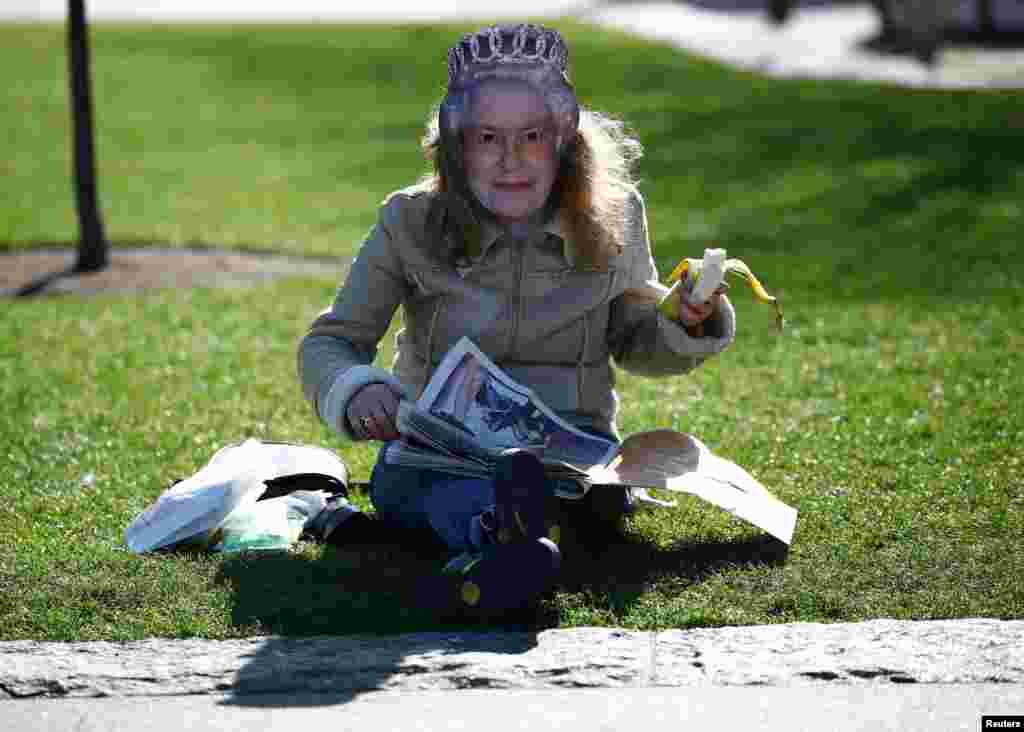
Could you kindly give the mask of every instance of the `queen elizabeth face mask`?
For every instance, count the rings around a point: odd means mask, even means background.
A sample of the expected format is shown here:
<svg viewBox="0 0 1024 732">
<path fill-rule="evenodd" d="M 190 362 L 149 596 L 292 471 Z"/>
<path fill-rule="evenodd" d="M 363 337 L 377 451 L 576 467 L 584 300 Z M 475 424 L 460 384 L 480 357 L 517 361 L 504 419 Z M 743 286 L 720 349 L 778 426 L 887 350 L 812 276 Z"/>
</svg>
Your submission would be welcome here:
<svg viewBox="0 0 1024 732">
<path fill-rule="evenodd" d="M 530 223 L 541 213 L 551 193 L 557 173 L 556 130 L 554 119 L 542 96 L 528 84 L 505 81 L 493 81 L 482 84 L 473 94 L 467 121 L 462 131 L 464 141 L 466 174 L 469 187 L 480 203 L 495 216 L 499 223 L 508 226 Z"/>
</svg>

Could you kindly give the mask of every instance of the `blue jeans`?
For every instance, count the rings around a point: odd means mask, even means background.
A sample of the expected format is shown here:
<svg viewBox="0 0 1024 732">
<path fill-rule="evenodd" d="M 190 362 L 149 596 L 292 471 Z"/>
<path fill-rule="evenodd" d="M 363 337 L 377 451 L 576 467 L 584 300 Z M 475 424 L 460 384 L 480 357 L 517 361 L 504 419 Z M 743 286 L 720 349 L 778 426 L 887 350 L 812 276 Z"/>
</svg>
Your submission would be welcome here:
<svg viewBox="0 0 1024 732">
<path fill-rule="evenodd" d="M 422 532 L 430 531 L 450 549 L 457 552 L 478 550 L 485 540 L 481 535 L 479 516 L 494 506 L 494 487 L 492 479 L 468 478 L 446 473 L 383 463 L 383 448 L 379 453 L 370 481 L 370 498 L 378 514 L 385 522 L 400 528 Z M 547 488 L 553 495 L 556 485 L 555 481 L 547 481 Z M 595 434 L 612 440 L 610 436 L 595 431 Z M 628 508 L 624 501 L 623 512 Z"/>
<path fill-rule="evenodd" d="M 399 528 L 420 532 L 430 531 L 453 551 L 469 551 L 478 548 L 481 539 L 473 536 L 473 519 L 494 505 L 494 489 L 492 480 L 455 476 L 445 473 L 382 463 L 383 449 L 373 470 L 370 485 L 370 497 L 378 515 L 388 523 Z"/>
</svg>

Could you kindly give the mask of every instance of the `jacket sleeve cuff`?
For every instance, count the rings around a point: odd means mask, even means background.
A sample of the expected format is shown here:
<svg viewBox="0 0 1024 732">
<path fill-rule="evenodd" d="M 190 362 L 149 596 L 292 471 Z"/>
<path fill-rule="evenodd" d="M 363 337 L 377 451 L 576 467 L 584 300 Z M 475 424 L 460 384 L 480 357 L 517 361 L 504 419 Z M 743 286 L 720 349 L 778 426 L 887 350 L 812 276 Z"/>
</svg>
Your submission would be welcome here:
<svg viewBox="0 0 1024 732">
<path fill-rule="evenodd" d="M 700 337 L 691 337 L 681 324 L 668 318 L 660 312 L 657 311 L 658 327 L 664 341 L 672 351 L 681 356 L 706 358 L 724 350 L 734 342 L 736 332 L 735 311 L 728 299 L 722 295 L 715 322 L 707 322 L 708 330 L 713 331 L 714 335 L 707 335 Z"/>
<path fill-rule="evenodd" d="M 346 414 L 349 402 L 358 390 L 371 383 L 384 383 L 392 386 L 403 394 L 403 398 L 410 398 L 404 385 L 389 371 L 369 365 L 359 365 L 348 368 L 338 375 L 328 390 L 325 398 L 319 401 L 320 417 L 325 424 L 342 436 L 352 441 L 360 439 L 351 429 L 347 421 Z"/>
</svg>

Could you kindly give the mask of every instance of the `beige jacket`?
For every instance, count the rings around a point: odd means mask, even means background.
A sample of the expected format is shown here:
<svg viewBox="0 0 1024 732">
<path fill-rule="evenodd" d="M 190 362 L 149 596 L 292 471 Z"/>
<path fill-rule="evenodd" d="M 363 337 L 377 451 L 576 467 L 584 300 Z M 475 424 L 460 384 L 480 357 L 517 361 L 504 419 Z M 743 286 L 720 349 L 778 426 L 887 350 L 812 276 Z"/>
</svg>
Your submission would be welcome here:
<svg viewBox="0 0 1024 732">
<path fill-rule="evenodd" d="M 466 335 L 514 379 L 534 390 L 542 401 L 572 423 L 617 435 L 613 362 L 624 369 L 649 376 L 683 374 L 728 346 L 735 338 L 735 313 L 725 297 L 716 320 L 707 322 L 705 337 L 691 338 L 680 325 L 657 312 L 652 294 L 665 289 L 659 283 L 648 239 L 644 202 L 638 191 L 633 195 L 623 251 L 606 270 L 573 268 L 573 244 L 564 236 L 559 215 L 525 243 L 486 226 L 479 257 L 460 266 L 444 266 L 428 255 L 423 237 L 430 193 L 415 187 L 393 193 L 384 204 L 332 306 L 317 318 L 299 346 L 299 372 L 306 397 L 326 424 L 348 439 L 356 439 L 345 417 L 348 401 L 360 387 L 373 382 L 391 383 L 411 398 L 418 396 L 448 349 Z M 403 327 L 396 337 L 396 352 L 391 372 L 370 365 L 398 306 L 403 306 Z"/>
</svg>

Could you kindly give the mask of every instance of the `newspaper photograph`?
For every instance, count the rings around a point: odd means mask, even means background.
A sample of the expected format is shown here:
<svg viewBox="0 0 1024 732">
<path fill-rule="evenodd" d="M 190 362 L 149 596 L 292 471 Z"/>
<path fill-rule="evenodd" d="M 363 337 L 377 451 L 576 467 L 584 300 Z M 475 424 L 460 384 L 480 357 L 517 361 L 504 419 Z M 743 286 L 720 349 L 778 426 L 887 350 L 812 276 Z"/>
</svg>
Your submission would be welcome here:
<svg viewBox="0 0 1024 732">
<path fill-rule="evenodd" d="M 560 418 L 527 388 L 511 379 L 465 336 L 449 351 L 416 404 L 418 410 L 445 421 L 472 436 L 487 450 L 518 448 L 534 451 L 544 462 L 563 462 L 585 471 L 595 466 L 606 465 L 617 453 L 617 443 L 582 432 Z"/>
</svg>

